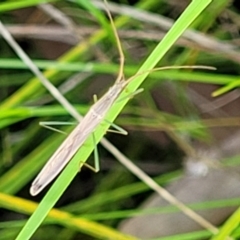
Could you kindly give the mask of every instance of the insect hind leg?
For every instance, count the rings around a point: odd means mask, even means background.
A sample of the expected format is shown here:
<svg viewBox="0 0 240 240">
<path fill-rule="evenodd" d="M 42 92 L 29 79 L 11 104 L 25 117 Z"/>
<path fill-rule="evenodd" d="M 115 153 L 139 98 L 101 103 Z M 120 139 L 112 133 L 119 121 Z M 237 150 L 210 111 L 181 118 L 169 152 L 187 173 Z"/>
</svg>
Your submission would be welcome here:
<svg viewBox="0 0 240 240">
<path fill-rule="evenodd" d="M 80 168 L 79 172 L 81 169 L 81 165 L 82 165 L 88 168 L 94 172 L 96 173 L 100 170 L 99 157 L 98 150 L 95 137 L 93 133 L 92 135 L 94 147 L 94 166 L 90 166 L 92 165 L 85 163 L 87 162 L 80 162 Z"/>
<path fill-rule="evenodd" d="M 108 123 L 109 124 L 111 124 L 109 125 L 115 129 L 108 129 L 107 132 L 117 133 L 123 135 L 127 135 L 128 133 L 128 132 L 119 126 L 115 124 L 114 123 L 109 121 L 110 120 L 104 119 L 104 121 Z"/>
</svg>

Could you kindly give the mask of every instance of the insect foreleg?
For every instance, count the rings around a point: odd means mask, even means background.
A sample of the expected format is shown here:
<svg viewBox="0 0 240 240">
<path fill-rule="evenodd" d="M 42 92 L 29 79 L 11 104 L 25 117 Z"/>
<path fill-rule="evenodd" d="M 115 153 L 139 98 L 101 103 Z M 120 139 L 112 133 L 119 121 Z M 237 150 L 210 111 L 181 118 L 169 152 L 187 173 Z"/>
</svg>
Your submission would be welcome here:
<svg viewBox="0 0 240 240">
<path fill-rule="evenodd" d="M 136 95 L 144 91 L 144 89 L 142 88 L 138 89 L 137 90 L 133 92 L 128 94 L 122 98 L 121 98 L 118 100 L 116 101 L 119 102 L 127 98 L 132 98 Z"/>
</svg>

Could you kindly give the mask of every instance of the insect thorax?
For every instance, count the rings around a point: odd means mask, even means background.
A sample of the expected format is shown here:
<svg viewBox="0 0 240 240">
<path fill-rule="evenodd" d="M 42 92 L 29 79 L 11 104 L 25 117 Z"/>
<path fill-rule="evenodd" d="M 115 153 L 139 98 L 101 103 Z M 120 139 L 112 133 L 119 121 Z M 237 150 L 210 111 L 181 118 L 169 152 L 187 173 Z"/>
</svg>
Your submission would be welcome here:
<svg viewBox="0 0 240 240">
<path fill-rule="evenodd" d="M 110 99 L 114 101 L 116 100 L 116 99 L 124 89 L 126 85 L 125 81 L 124 80 L 116 83 L 111 87 L 110 87 L 107 93 L 108 99 Z"/>
</svg>

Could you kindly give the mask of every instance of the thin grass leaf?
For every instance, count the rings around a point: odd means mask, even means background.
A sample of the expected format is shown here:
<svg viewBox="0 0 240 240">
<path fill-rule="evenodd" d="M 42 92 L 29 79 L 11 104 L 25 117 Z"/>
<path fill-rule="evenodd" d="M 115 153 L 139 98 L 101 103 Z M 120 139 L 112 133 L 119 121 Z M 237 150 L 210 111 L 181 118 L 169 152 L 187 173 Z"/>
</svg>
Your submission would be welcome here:
<svg viewBox="0 0 240 240">
<path fill-rule="evenodd" d="M 23 0 L 21 1 L 17 0 L 19 1 L 9 2 L 1 3 L 0 6 L 0 12 L 4 12 L 27 7 L 33 6 L 44 3 L 49 2 L 55 2 L 59 0 Z"/>
<path fill-rule="evenodd" d="M 138 238 L 123 234 L 113 229 L 107 227 L 101 224 L 77 217 L 69 213 L 55 209 L 53 209 L 49 212 L 48 221 L 53 221 L 61 225 L 76 229 L 96 238 L 101 239 L 106 239 L 106 235 L 108 239 L 136 240 Z M 21 198 L 11 196 L 6 194 L 0 193 L 0 206 L 1 206 L 7 209 L 13 209 L 13 205 L 15 211 L 18 212 L 30 214 L 36 209 L 37 205 L 36 203 L 30 201 L 24 200 Z M 36 225 L 38 221 L 36 218 Z"/>
</svg>

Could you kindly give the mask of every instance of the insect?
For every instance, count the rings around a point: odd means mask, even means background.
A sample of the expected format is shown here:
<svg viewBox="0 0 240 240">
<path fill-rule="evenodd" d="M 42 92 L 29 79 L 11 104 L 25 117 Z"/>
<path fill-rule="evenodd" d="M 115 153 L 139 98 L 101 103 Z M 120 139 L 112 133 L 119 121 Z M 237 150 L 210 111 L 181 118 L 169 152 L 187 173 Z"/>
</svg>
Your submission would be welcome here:
<svg viewBox="0 0 240 240">
<path fill-rule="evenodd" d="M 123 72 L 124 64 L 124 56 L 119 38 L 110 13 L 106 6 L 106 11 L 110 20 L 117 45 L 118 50 L 120 58 L 120 64 L 118 76 L 113 86 L 90 108 L 88 112 L 82 120 L 68 136 L 52 156 L 40 172 L 36 178 L 33 182 L 30 189 L 30 194 L 33 196 L 37 195 L 40 192 L 58 175 L 68 163 L 76 153 L 86 140 L 94 131 L 100 123 L 104 120 L 105 116 L 111 107 L 116 101 L 119 96 L 124 90 L 131 81 L 139 75 L 149 72 L 156 71 L 164 69 L 181 68 L 199 68 L 210 69 L 212 68 L 201 66 L 189 66 L 167 67 L 157 68 L 144 72 L 137 74 L 133 76 L 127 80 L 125 80 Z M 98 172 L 99 168 L 94 169 Z"/>
<path fill-rule="evenodd" d="M 107 91 L 105 95 L 101 98 L 90 108 L 88 112 L 83 119 L 69 135 L 52 156 L 46 164 L 33 182 L 30 189 L 30 194 L 34 196 L 36 195 L 52 181 L 62 170 L 72 158 L 78 150 L 86 140 L 93 132 L 96 128 L 102 121 L 110 108 L 116 100 L 121 93 L 132 79 L 125 80 L 123 75 L 124 61 L 124 56 L 121 47 L 120 41 L 117 34 L 111 15 L 108 9 L 106 7 L 108 16 L 112 25 L 118 48 L 120 57 L 120 67 L 118 76 L 113 86 Z"/>
<path fill-rule="evenodd" d="M 86 115 L 83 119 L 70 134 L 60 146 L 47 163 L 41 171 L 35 180 L 32 184 L 30 191 L 31 195 L 36 195 L 58 175 L 75 154 L 80 147 L 95 129 L 101 122 L 104 118 L 106 114 L 117 98 L 123 90 L 127 85 L 129 81 L 127 81 L 120 79 L 109 89 L 107 93 L 92 106 Z"/>
</svg>

